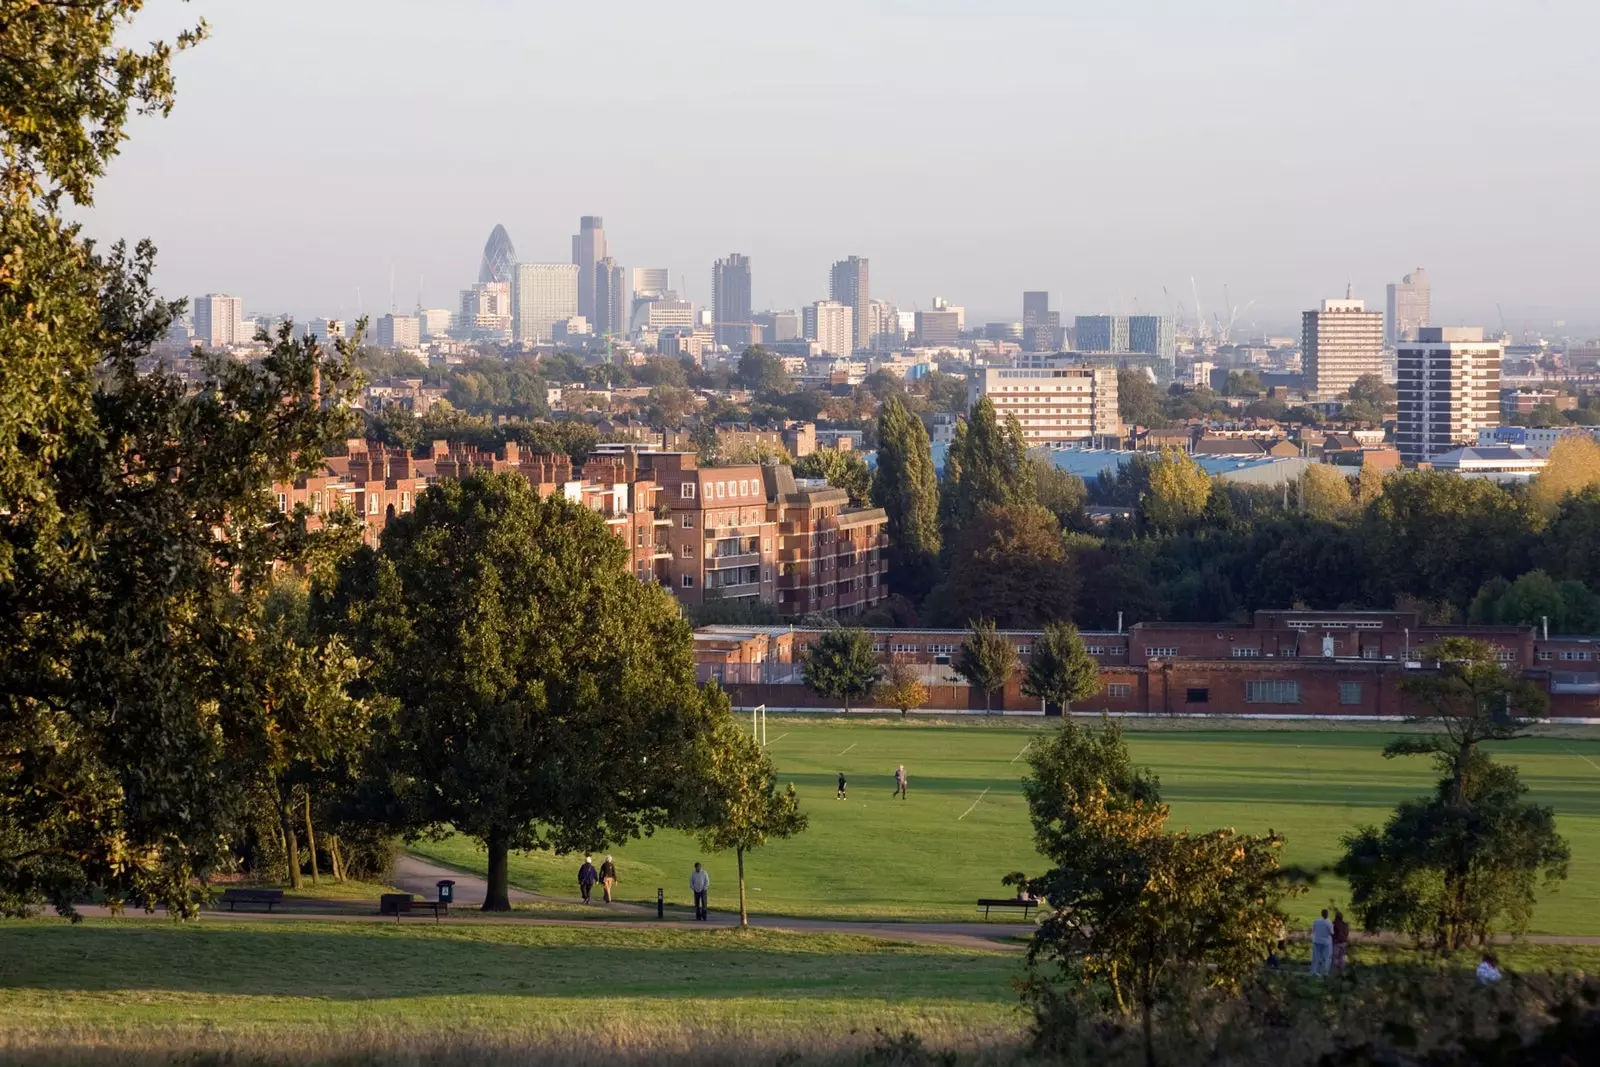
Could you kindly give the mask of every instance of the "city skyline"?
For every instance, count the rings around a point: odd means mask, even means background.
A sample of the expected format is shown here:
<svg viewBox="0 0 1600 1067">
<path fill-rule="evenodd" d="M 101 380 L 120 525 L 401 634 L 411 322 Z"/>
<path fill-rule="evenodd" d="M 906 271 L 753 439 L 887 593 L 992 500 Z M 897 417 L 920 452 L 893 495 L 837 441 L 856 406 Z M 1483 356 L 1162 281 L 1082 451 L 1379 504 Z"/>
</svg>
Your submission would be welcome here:
<svg viewBox="0 0 1600 1067">
<path fill-rule="evenodd" d="M 98 239 L 151 237 L 160 249 L 157 282 L 166 293 L 241 292 L 252 309 L 356 317 L 398 305 L 447 306 L 471 278 L 484 232 L 503 221 L 526 261 L 563 262 L 578 217 L 603 214 L 616 263 L 666 265 L 696 304 L 709 306 L 708 265 L 734 247 L 755 261 L 754 308 L 799 308 L 826 295 L 827 268 L 849 250 L 873 261 L 873 294 L 914 309 L 940 294 L 969 309 L 972 321 L 1020 317 L 1017 293 L 1046 290 L 1063 315 L 1165 313 L 1198 285 L 1203 310 L 1255 301 L 1242 320 L 1283 331 L 1322 296 L 1354 282 L 1357 295 L 1380 307 L 1386 285 L 1423 262 L 1436 291 L 1434 321 L 1497 324 L 1497 303 L 1513 328 L 1600 324 L 1595 268 L 1581 251 L 1600 238 L 1600 223 L 1583 206 L 1598 164 L 1584 149 L 1597 120 L 1584 106 L 1600 79 L 1582 53 L 1600 15 L 1569 1 L 1503 11 L 1486 4 L 1349 4 L 1335 21 L 1235 0 L 1198 11 L 1011 4 L 860 5 L 861 34 L 820 48 L 823 19 L 761 38 L 763 61 L 741 69 L 742 92 L 727 94 L 711 70 L 663 75 L 682 50 L 750 44 L 761 27 L 719 22 L 708 2 L 668 15 L 644 5 L 526 11 L 464 1 L 445 18 L 415 2 L 347 10 L 289 0 L 263 7 L 156 3 L 148 35 L 202 15 L 214 31 L 205 48 L 176 57 L 180 104 L 166 122 L 144 121 L 101 187 L 88 227 Z M 973 55 L 1010 50 L 1022 61 L 983 66 L 983 77 L 904 79 L 864 42 L 914 53 L 928 71 L 966 69 Z M 292 71 L 275 57 L 303 34 L 364 42 L 339 61 Z M 523 137 L 468 113 L 480 98 L 548 116 L 546 137 Z M 602 40 L 616 75 L 600 93 L 575 89 L 584 62 L 568 40 Z M 730 171 L 720 150 L 693 151 L 700 128 L 746 130 L 751 159 Z M 631 125 L 626 148 L 607 135 L 648 85 L 659 113 L 687 116 L 685 122 Z M 1321 155 L 1326 125 L 1352 122 L 1360 136 L 1332 160 Z M 1403 63 L 1408 50 L 1483 55 L 1485 63 Z M 469 123 L 444 143 L 426 137 L 429 122 Z M 1080 159 L 1091 142 L 1096 154 L 1063 181 L 1052 163 Z M 1517 55 L 1539 55 L 1510 78 L 1494 74 Z M 470 86 L 443 74 L 470 61 Z M 547 72 L 533 84 L 516 77 L 530 63 Z M 832 123 L 865 112 L 885 123 Z M 801 122 L 811 151 L 795 156 Z M 1078 58 L 1059 64 L 1052 41 Z"/>
</svg>

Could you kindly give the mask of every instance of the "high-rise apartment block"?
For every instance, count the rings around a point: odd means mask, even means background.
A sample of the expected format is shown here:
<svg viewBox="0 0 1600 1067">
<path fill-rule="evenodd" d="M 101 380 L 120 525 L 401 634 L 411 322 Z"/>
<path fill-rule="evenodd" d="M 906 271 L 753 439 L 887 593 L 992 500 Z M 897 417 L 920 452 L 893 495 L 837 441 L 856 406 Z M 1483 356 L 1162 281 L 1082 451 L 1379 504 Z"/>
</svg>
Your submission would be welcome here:
<svg viewBox="0 0 1600 1067">
<path fill-rule="evenodd" d="M 416 314 L 419 321 L 422 339 L 448 337 L 452 325 L 453 315 L 449 309 L 419 309 Z"/>
<path fill-rule="evenodd" d="M 893 351 L 905 343 L 906 337 L 901 327 L 900 316 L 897 308 L 889 302 L 880 300 L 870 300 L 867 306 L 869 347 L 876 352 L 888 352 Z"/>
<path fill-rule="evenodd" d="M 969 377 L 969 404 L 988 396 L 999 417 L 1016 416 L 1029 447 L 1080 443 L 1094 438 L 1121 437 L 1122 426 L 1118 412 L 1117 373 L 1116 368 L 1049 365 L 1036 368 L 985 368 Z"/>
<path fill-rule="evenodd" d="M 421 341 L 420 320 L 417 316 L 396 315 L 392 313 L 379 318 L 376 325 L 376 343 L 378 347 L 394 349 L 399 348 L 410 348 L 419 346 Z"/>
<path fill-rule="evenodd" d="M 1177 349 L 1176 326 L 1172 317 L 1163 315 L 1136 315 L 1128 317 L 1128 349 L 1130 353 L 1155 357 L 1158 362 L 1168 368 L 1169 375 L 1176 360 Z"/>
<path fill-rule="evenodd" d="M 544 343 L 553 340 L 555 324 L 579 315 L 579 307 L 582 269 L 578 264 L 520 263 L 516 269 L 516 290 L 514 296 L 515 317 L 513 327 L 515 338 L 524 343 Z"/>
<path fill-rule="evenodd" d="M 1320 309 L 1305 311 L 1302 317 L 1302 360 L 1305 390 L 1321 399 L 1332 400 L 1346 393 L 1354 382 L 1364 375 L 1381 375 L 1383 368 L 1383 317 L 1380 312 L 1365 310 L 1364 302 L 1347 295 L 1346 299 L 1324 299 Z"/>
<path fill-rule="evenodd" d="M 1130 351 L 1130 325 L 1128 317 L 1113 315 L 1081 315 L 1075 317 L 1074 330 L 1074 348 L 1079 352 L 1100 354 L 1111 353 L 1126 353 Z"/>
<path fill-rule="evenodd" d="M 960 340 L 964 317 L 961 309 L 950 306 L 941 299 L 936 298 L 934 308 L 924 311 L 920 310 L 915 313 L 915 332 L 918 346 L 956 345 Z"/>
<path fill-rule="evenodd" d="M 461 291 L 455 330 L 463 339 L 490 339 L 499 340 L 511 338 L 513 329 L 513 285 L 507 282 L 491 282 L 477 284 Z"/>
<path fill-rule="evenodd" d="M 250 339 L 243 324 L 242 298 L 223 294 L 207 294 L 196 299 L 194 303 L 194 341 L 204 347 L 213 348 L 241 344 Z"/>
<path fill-rule="evenodd" d="M 852 309 L 853 339 L 853 350 L 867 350 L 871 345 L 869 306 L 869 260 L 856 256 L 851 256 L 847 259 L 834 263 L 830 273 L 829 299 Z"/>
<path fill-rule="evenodd" d="M 847 356 L 853 352 L 857 335 L 854 326 L 854 312 L 852 308 L 836 300 L 818 301 L 803 309 L 802 329 L 805 338 L 816 341 L 824 355 Z"/>
<path fill-rule="evenodd" d="M 1420 267 L 1404 276 L 1400 283 L 1390 283 L 1387 288 L 1387 313 L 1385 321 L 1385 343 L 1392 348 L 1402 342 L 1417 340 L 1419 329 L 1430 324 L 1431 308 L 1431 291 L 1424 270 Z"/>
<path fill-rule="evenodd" d="M 1417 327 L 1418 340 L 1402 342 L 1397 351 L 1398 383 L 1398 416 L 1395 436 L 1402 459 L 1410 464 L 1420 462 L 1463 446 L 1477 444 L 1478 431 L 1500 425 L 1501 344 L 1485 340 L 1482 327 Z"/>
<path fill-rule="evenodd" d="M 580 232 L 572 237 L 572 263 L 578 266 L 578 313 L 592 323 L 597 321 L 596 306 L 596 296 L 598 277 L 598 265 L 608 256 L 602 216 L 583 216 L 580 220 Z"/>
<path fill-rule="evenodd" d="M 594 333 L 601 336 L 626 334 L 631 303 L 625 269 L 616 264 L 612 258 L 606 257 L 597 264 L 595 270 L 596 290 L 595 294 L 596 316 L 592 321 Z"/>
<path fill-rule="evenodd" d="M 751 265 L 747 256 L 735 253 L 714 263 L 713 276 L 713 327 L 715 343 L 737 351 L 749 344 L 751 322 Z"/>
<path fill-rule="evenodd" d="M 1023 296 L 1023 312 L 1021 338 L 1023 350 L 1027 352 L 1055 352 L 1060 348 L 1060 313 L 1050 311 L 1048 291 L 1024 291 Z"/>
</svg>

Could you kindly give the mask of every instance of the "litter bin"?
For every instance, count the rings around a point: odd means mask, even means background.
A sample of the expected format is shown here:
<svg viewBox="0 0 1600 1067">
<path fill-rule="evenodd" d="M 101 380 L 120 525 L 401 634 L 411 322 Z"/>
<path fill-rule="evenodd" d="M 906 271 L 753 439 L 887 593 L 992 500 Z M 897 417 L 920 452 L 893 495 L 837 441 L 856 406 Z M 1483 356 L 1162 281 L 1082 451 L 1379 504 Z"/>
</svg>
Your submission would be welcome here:
<svg viewBox="0 0 1600 1067">
<path fill-rule="evenodd" d="M 447 905 L 453 903 L 453 892 L 454 880 L 440 880 L 437 884 L 439 902 Z"/>
</svg>

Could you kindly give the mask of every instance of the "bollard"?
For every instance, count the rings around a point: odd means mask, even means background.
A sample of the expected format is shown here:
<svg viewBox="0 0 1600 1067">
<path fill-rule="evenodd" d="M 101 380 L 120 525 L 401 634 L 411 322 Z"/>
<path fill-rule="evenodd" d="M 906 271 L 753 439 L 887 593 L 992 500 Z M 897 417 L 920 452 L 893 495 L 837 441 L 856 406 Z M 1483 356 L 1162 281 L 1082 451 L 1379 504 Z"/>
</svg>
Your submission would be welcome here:
<svg viewBox="0 0 1600 1067">
<path fill-rule="evenodd" d="M 658 886 L 657 897 L 657 915 L 658 919 L 664 918 L 664 889 Z"/>
</svg>

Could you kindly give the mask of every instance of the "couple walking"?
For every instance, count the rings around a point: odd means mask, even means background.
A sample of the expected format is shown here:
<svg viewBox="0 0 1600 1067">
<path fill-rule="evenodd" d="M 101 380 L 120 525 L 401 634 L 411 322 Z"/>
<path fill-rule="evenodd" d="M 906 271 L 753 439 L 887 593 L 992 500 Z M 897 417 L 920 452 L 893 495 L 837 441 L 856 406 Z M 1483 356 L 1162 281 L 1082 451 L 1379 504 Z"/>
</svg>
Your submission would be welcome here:
<svg viewBox="0 0 1600 1067">
<path fill-rule="evenodd" d="M 612 856 L 608 855 L 597 871 L 590 856 L 586 856 L 584 861 L 578 872 L 578 881 L 583 903 L 590 904 L 593 887 L 598 883 L 603 887 L 604 903 L 613 903 L 613 889 L 617 881 L 616 870 Z"/>
</svg>

